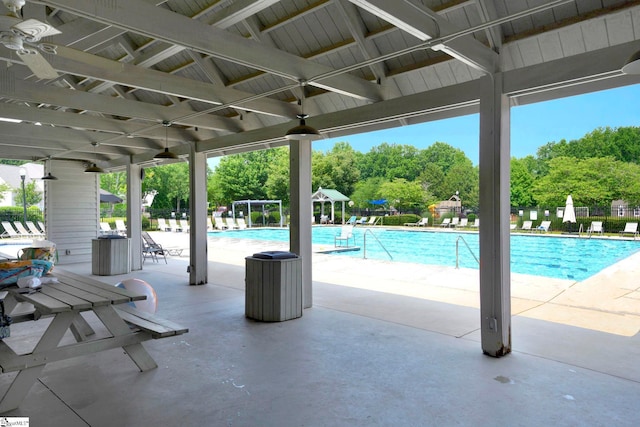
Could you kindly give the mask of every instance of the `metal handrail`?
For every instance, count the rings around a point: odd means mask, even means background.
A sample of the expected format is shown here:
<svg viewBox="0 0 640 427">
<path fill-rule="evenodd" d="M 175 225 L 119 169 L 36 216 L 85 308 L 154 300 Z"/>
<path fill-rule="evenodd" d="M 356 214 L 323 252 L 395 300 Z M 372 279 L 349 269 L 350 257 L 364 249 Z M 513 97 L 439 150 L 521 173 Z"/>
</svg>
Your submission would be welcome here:
<svg viewBox="0 0 640 427">
<path fill-rule="evenodd" d="M 366 258 L 366 239 L 367 233 L 370 233 L 376 240 L 388 255 L 389 256 L 391 260 L 394 260 L 392 256 L 379 239 L 375 235 L 371 230 L 372 229 L 365 229 L 363 239 L 363 258 L 367 259 Z"/>
<path fill-rule="evenodd" d="M 459 242 L 461 239 L 471 254 L 477 262 L 479 265 L 479 260 L 473 252 L 472 250 L 466 241 L 462 236 L 458 236 L 456 240 L 456 269 L 460 268 L 459 267 Z"/>
</svg>

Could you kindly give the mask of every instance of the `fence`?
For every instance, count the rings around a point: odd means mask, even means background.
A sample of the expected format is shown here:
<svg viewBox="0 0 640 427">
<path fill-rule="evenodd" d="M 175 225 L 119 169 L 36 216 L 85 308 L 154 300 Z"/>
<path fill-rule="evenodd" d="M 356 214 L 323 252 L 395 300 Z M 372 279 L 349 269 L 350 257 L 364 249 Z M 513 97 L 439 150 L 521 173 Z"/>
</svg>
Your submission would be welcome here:
<svg viewBox="0 0 640 427">
<path fill-rule="evenodd" d="M 630 208 L 626 207 L 622 210 L 619 205 L 605 206 L 578 206 L 574 207 L 576 219 L 576 223 L 564 223 L 563 218 L 565 207 L 525 207 L 511 208 L 511 222 L 516 223 L 518 227 L 522 226 L 523 221 L 530 220 L 533 222 L 533 227 L 539 226 L 541 222 L 546 220 L 551 221 L 551 231 L 578 231 L 581 225 L 584 230 L 588 229 L 593 221 L 602 221 L 605 233 L 616 233 L 623 230 L 627 222 L 640 222 L 640 208 Z"/>
</svg>

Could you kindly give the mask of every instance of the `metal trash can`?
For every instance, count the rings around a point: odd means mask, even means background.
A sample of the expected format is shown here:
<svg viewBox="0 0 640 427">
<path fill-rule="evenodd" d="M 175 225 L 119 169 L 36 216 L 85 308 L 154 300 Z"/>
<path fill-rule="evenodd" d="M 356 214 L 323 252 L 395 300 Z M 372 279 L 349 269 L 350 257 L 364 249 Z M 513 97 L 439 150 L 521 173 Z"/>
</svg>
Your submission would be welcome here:
<svg viewBox="0 0 640 427">
<path fill-rule="evenodd" d="M 246 286 L 245 303 L 245 315 L 249 318 L 261 321 L 283 321 L 301 317 L 303 305 L 302 296 L 302 260 L 295 253 L 278 251 L 268 251 L 254 254 L 246 258 L 246 271 L 245 282 Z"/>
</svg>

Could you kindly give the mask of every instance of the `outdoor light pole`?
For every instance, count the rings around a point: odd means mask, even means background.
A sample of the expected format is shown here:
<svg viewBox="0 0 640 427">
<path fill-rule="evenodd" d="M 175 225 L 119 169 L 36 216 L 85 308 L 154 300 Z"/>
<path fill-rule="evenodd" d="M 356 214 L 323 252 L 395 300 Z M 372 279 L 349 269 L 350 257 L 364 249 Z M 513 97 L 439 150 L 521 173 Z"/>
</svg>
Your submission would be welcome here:
<svg viewBox="0 0 640 427">
<path fill-rule="evenodd" d="M 22 189 L 23 195 L 22 193 L 23 211 L 23 222 L 26 223 L 27 221 L 27 212 L 26 195 L 25 186 L 26 170 L 23 166 L 19 168 L 19 173 L 21 180 Z"/>
<path fill-rule="evenodd" d="M 461 199 L 459 195 L 459 191 L 457 189 L 456 191 L 456 196 L 458 200 L 460 206 L 459 207 L 459 216 L 462 216 L 462 206 Z"/>
</svg>

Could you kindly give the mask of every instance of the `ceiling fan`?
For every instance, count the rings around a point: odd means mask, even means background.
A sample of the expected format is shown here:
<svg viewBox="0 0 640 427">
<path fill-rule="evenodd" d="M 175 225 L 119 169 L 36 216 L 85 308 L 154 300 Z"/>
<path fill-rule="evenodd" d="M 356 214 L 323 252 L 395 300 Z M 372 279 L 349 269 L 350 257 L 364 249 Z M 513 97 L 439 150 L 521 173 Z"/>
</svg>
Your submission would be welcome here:
<svg viewBox="0 0 640 427">
<path fill-rule="evenodd" d="M 0 15 L 0 43 L 9 49 L 16 51 L 17 54 L 38 78 L 45 79 L 50 79 L 57 78 L 58 74 L 45 58 L 40 53 L 40 51 L 47 53 L 56 54 L 56 46 L 48 43 L 37 43 L 44 37 L 62 33 L 50 25 L 35 19 L 23 19 L 21 10 L 25 4 L 25 0 L 1 0 L 9 11 L 7 15 Z"/>
</svg>

